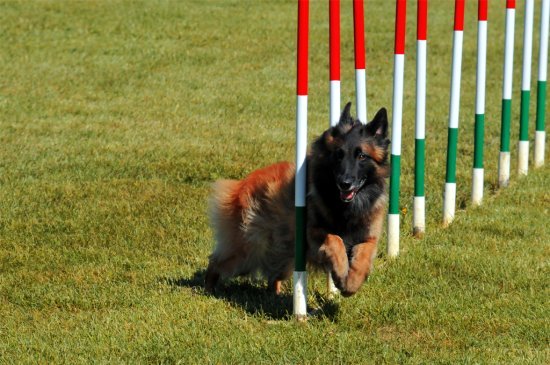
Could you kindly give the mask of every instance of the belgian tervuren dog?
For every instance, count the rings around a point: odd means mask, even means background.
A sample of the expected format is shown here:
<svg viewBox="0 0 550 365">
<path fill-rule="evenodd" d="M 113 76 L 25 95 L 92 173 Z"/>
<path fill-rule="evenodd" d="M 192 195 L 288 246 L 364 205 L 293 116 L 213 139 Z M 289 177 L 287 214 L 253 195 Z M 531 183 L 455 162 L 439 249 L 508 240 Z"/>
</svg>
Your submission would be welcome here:
<svg viewBox="0 0 550 365">
<path fill-rule="evenodd" d="M 371 271 L 378 241 L 382 230 L 387 198 L 385 190 L 385 179 L 389 175 L 387 130 L 388 126 L 386 109 L 380 109 L 372 121 L 365 125 L 350 116 L 350 102 L 342 112 L 338 125 L 327 130 L 315 140 L 307 157 L 308 175 L 307 216 L 307 261 L 330 272 L 335 284 L 344 296 L 355 294 Z M 295 222 L 294 192 L 295 188 L 295 167 L 292 163 L 280 162 L 253 172 L 242 180 L 224 180 L 216 182 L 210 204 L 211 223 L 215 232 L 216 246 L 210 257 L 205 280 L 206 291 L 213 291 L 220 277 L 224 278 L 259 273 L 267 278 L 269 287 L 277 293 L 281 291 L 281 281 L 292 276 L 294 261 Z"/>
</svg>

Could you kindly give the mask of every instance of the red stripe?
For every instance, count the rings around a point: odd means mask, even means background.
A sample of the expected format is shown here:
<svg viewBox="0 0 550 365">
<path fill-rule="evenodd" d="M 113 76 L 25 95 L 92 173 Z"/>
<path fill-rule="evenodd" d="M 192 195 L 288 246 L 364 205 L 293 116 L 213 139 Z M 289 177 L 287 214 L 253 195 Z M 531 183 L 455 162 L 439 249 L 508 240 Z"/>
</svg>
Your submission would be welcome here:
<svg viewBox="0 0 550 365">
<path fill-rule="evenodd" d="M 463 31 L 464 27 L 464 14 L 465 0 L 455 0 L 455 9 L 454 26 L 454 30 L 457 31 Z"/>
<path fill-rule="evenodd" d="M 329 0 L 329 33 L 330 55 L 330 80 L 340 80 L 340 0 Z"/>
<path fill-rule="evenodd" d="M 355 69 L 365 69 L 365 46 L 364 23 L 364 11 L 363 0 L 353 0 L 354 31 L 355 58 Z"/>
<path fill-rule="evenodd" d="M 395 54 L 405 54 L 405 40 L 406 18 L 406 0 L 396 0 L 396 10 L 395 33 Z"/>
<path fill-rule="evenodd" d="M 478 20 L 481 21 L 487 21 L 488 17 L 487 19 L 488 9 L 487 11 L 488 0 L 478 0 Z"/>
<path fill-rule="evenodd" d="M 428 0 L 418 0 L 417 7 L 417 17 L 418 21 L 417 24 L 417 40 L 427 40 L 427 28 L 428 6 Z"/>
<path fill-rule="evenodd" d="M 307 95 L 308 89 L 308 37 L 309 5 L 309 0 L 298 0 L 298 13 L 297 46 L 297 95 Z"/>
<path fill-rule="evenodd" d="M 506 8 L 512 9 L 516 9 L 515 8 L 516 3 L 515 0 L 507 0 L 506 3 Z"/>
</svg>

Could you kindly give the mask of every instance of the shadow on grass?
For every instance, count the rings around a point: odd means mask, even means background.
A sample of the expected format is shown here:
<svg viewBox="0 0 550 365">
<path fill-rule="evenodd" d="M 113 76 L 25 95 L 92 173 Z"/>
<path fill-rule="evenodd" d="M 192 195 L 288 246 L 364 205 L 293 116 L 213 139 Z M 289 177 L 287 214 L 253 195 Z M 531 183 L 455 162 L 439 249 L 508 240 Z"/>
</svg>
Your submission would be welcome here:
<svg viewBox="0 0 550 365">
<path fill-rule="evenodd" d="M 292 305 L 293 300 L 292 293 L 287 292 L 277 295 L 267 290 L 265 282 L 241 278 L 227 280 L 219 282 L 214 294 L 206 293 L 203 287 L 205 274 L 205 270 L 199 270 L 192 275 L 194 276 L 187 278 L 160 278 L 161 282 L 172 287 L 186 287 L 191 288 L 200 295 L 209 296 L 224 300 L 254 316 L 261 316 L 271 320 L 288 320 L 292 319 Z M 317 292 L 313 292 L 309 302 L 315 302 L 315 307 L 309 309 L 311 317 L 332 319 L 333 321 L 337 316 L 339 305 L 335 302 L 324 297 Z"/>
</svg>

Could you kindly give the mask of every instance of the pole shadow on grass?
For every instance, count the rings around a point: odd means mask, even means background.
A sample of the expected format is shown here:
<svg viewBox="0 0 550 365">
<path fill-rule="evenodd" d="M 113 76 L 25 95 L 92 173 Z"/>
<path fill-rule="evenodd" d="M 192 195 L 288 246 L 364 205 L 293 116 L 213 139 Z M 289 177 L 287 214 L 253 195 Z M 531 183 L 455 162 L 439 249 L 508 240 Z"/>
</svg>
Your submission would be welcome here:
<svg viewBox="0 0 550 365">
<path fill-rule="evenodd" d="M 204 291 L 204 280 L 206 270 L 198 270 L 190 278 L 175 278 L 165 277 L 160 279 L 161 282 L 174 288 L 185 287 L 193 289 L 195 293 L 206 296 L 210 296 L 227 301 L 233 305 L 244 310 L 249 314 L 253 316 L 259 315 L 267 318 L 271 320 L 288 320 L 292 318 L 292 308 L 293 300 L 292 293 L 285 291 L 280 295 L 276 295 L 268 290 L 265 281 L 248 279 L 249 278 L 239 278 L 220 281 L 216 288 L 215 293 L 211 294 Z M 322 318 L 326 318 L 332 320 L 336 318 L 338 311 L 338 303 L 327 299 L 316 291 L 312 295 L 312 301 L 316 303 L 316 308 L 310 308 L 313 317 Z"/>
</svg>

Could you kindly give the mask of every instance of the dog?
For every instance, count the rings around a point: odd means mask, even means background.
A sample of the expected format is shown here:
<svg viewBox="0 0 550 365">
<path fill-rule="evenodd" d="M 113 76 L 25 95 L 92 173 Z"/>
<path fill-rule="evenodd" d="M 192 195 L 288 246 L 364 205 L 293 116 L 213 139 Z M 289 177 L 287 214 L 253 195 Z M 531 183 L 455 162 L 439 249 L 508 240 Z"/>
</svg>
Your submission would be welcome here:
<svg viewBox="0 0 550 365">
<path fill-rule="evenodd" d="M 306 256 L 308 264 L 329 271 L 336 286 L 345 297 L 357 292 L 372 270 L 387 204 L 386 179 L 389 175 L 388 148 L 390 142 L 387 138 L 388 122 L 386 109 L 380 109 L 370 123 L 364 125 L 350 115 L 351 102 L 345 106 L 337 125 L 328 129 L 314 141 L 307 156 L 307 195 Z M 215 235 L 216 245 L 210 257 L 205 277 L 205 290 L 212 293 L 219 279 L 261 273 L 267 280 L 269 289 L 277 294 L 281 293 L 281 282 L 291 277 L 294 267 L 296 222 L 294 201 L 295 185 L 295 165 L 288 162 L 280 162 L 252 172 L 242 180 L 223 180 L 215 182 L 210 202 L 210 219 Z"/>
</svg>

